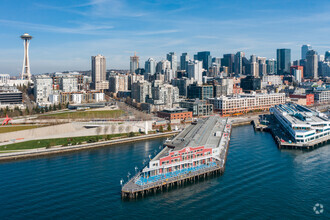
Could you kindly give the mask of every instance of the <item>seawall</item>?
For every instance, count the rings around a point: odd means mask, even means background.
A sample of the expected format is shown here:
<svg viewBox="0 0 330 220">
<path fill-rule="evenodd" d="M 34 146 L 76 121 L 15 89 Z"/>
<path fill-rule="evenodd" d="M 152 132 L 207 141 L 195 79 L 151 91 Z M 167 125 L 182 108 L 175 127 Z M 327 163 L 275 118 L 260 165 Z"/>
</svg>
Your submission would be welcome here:
<svg viewBox="0 0 330 220">
<path fill-rule="evenodd" d="M 72 146 L 61 147 L 45 149 L 35 149 L 27 150 L 22 152 L 0 153 L 0 161 L 9 161 L 28 158 L 41 156 L 58 154 L 77 151 L 81 150 L 90 149 L 101 147 L 110 146 L 116 144 L 131 143 L 131 142 L 147 140 L 165 137 L 169 137 L 178 133 L 178 131 L 173 131 L 171 132 L 161 133 L 145 135 L 134 137 L 123 138 L 114 140 L 92 143 L 85 144 Z"/>
</svg>

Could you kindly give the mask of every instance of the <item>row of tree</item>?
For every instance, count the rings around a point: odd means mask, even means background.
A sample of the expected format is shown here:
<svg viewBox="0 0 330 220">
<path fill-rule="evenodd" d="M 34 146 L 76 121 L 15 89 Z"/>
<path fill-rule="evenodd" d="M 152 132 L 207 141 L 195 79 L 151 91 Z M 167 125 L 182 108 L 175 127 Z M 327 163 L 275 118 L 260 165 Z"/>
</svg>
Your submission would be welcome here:
<svg viewBox="0 0 330 220">
<path fill-rule="evenodd" d="M 9 117 L 13 117 L 29 115 L 37 114 L 54 111 L 63 109 L 68 107 L 68 103 L 65 105 L 62 104 L 46 106 L 44 107 L 36 106 L 32 108 L 27 108 L 24 110 L 22 110 L 17 107 L 13 108 L 15 109 L 11 109 L 7 106 L 6 108 L 1 108 L 0 111 L 0 117 L 6 117 L 7 114 Z"/>
</svg>

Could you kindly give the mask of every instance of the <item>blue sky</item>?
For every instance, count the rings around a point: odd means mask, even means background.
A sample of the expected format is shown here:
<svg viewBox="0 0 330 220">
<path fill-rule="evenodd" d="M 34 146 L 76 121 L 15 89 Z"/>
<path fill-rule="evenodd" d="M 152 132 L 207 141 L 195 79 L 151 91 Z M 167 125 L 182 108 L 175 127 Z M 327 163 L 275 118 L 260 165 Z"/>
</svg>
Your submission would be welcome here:
<svg viewBox="0 0 330 220">
<path fill-rule="evenodd" d="M 235 53 L 243 50 L 247 56 L 253 54 L 270 58 L 275 58 L 276 48 L 292 48 L 292 59 L 300 59 L 300 45 L 308 43 L 321 54 L 330 49 L 330 1 L 282 0 L 271 1 L 261 0 L 243 1 L 189 0 L 81 0 L 31 0 L 27 1 L 17 0 L 0 0 L 0 35 L 2 39 L 0 43 L 0 73 L 8 73 L 16 76 L 21 70 L 23 55 L 23 44 L 19 36 L 26 32 L 33 36 L 30 46 L 30 61 L 32 73 L 38 73 L 71 70 L 90 70 L 90 57 L 99 53 L 107 57 L 107 68 L 129 68 L 129 56 L 136 51 L 144 65 L 144 61 L 150 56 L 158 60 L 165 58 L 167 52 L 174 51 L 179 55 L 183 52 L 188 52 L 191 58 L 198 51 L 209 50 L 213 56 L 221 57 L 225 53 Z"/>
</svg>

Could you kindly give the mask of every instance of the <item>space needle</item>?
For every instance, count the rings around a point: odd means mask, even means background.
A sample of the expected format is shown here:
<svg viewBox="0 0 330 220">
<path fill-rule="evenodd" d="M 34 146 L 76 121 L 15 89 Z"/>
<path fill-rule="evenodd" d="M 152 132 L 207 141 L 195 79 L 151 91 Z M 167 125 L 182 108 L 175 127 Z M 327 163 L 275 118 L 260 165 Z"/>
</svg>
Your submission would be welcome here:
<svg viewBox="0 0 330 220">
<path fill-rule="evenodd" d="M 20 35 L 21 39 L 23 39 L 24 43 L 24 58 L 23 62 L 22 75 L 21 73 L 22 80 L 31 80 L 30 64 L 29 61 L 29 46 L 30 40 L 33 38 L 28 33 L 24 33 L 26 34 Z"/>
</svg>

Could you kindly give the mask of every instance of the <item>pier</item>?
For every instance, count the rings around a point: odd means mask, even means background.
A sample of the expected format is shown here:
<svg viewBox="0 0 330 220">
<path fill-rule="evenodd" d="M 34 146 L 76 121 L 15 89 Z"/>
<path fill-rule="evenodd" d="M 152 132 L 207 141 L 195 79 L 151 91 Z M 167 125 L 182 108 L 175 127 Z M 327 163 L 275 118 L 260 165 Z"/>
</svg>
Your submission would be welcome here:
<svg viewBox="0 0 330 220">
<path fill-rule="evenodd" d="M 129 182 L 122 189 L 122 198 L 128 198 L 132 199 L 145 196 L 149 194 L 154 193 L 165 191 L 171 188 L 185 185 L 187 183 L 192 183 L 205 178 L 212 176 L 222 175 L 224 173 L 225 167 L 218 164 L 213 167 L 208 167 L 204 169 L 198 171 L 185 174 L 179 176 L 166 179 L 162 181 L 159 181 L 142 186 L 139 186 L 133 182 L 137 179 L 133 179 Z"/>
<path fill-rule="evenodd" d="M 151 193 L 161 192 L 170 188 L 182 186 L 188 183 L 192 183 L 212 176 L 223 175 L 227 157 L 231 131 L 231 126 L 228 122 L 228 119 L 221 118 L 218 116 L 212 116 L 208 119 L 201 119 L 188 127 L 174 138 L 173 140 L 165 142 L 163 150 L 154 158 L 150 160 L 149 165 L 139 172 L 122 187 L 121 193 L 122 199 L 134 199 L 145 196 Z"/>
<path fill-rule="evenodd" d="M 330 143 L 329 135 L 320 138 L 304 143 L 300 143 L 294 142 L 293 138 L 292 138 L 279 122 L 276 119 L 273 115 L 269 114 L 268 115 L 264 115 L 258 119 L 254 119 L 252 122 L 253 126 L 256 131 L 262 131 L 269 132 L 272 136 L 273 137 L 276 144 L 279 149 L 294 149 L 311 150 L 327 144 Z M 269 122 L 265 124 L 260 123 L 261 119 Z"/>
</svg>

